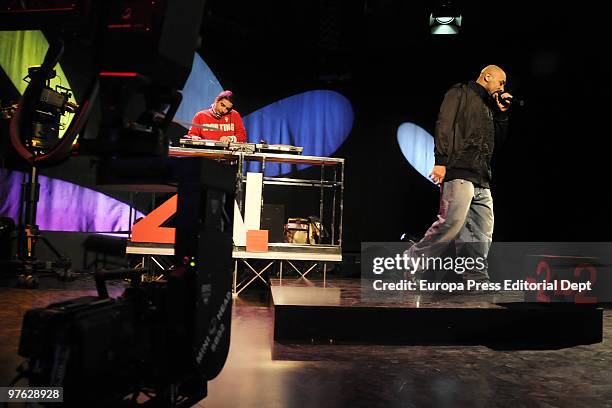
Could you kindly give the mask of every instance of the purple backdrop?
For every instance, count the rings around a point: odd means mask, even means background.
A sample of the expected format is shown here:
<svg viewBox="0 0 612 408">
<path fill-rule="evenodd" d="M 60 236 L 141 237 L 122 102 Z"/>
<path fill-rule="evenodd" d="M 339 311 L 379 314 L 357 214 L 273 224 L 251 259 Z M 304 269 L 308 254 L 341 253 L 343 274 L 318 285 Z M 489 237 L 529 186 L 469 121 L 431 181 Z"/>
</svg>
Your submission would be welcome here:
<svg viewBox="0 0 612 408">
<path fill-rule="evenodd" d="M 37 209 L 37 224 L 41 230 L 89 232 L 108 232 L 127 231 L 129 227 L 129 206 L 102 193 L 68 182 L 43 176 L 39 176 L 40 197 Z M 21 203 L 21 184 L 25 179 L 25 173 L 0 169 L 0 216 L 13 218 L 17 224 Z M 136 217 L 142 217 L 143 213 L 137 212 Z"/>
</svg>

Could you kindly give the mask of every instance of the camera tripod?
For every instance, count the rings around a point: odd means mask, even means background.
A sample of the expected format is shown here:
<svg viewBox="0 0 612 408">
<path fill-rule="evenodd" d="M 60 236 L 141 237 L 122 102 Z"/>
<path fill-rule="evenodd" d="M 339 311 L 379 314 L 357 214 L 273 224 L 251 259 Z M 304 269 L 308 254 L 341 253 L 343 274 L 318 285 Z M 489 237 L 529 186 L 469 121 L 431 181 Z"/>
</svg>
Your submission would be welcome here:
<svg viewBox="0 0 612 408">
<path fill-rule="evenodd" d="M 56 163 L 69 156 L 74 141 L 83 127 L 91 108 L 90 101 L 96 98 L 98 86 L 97 80 L 93 82 L 87 98 L 83 104 L 79 106 L 69 101 L 71 95 L 70 90 L 59 86 L 60 91 L 51 89 L 49 81 L 57 75 L 54 68 L 63 52 L 65 46 L 60 38 L 50 43 L 42 65 L 28 67 L 28 85 L 11 116 L 9 128 L 10 141 L 17 154 L 29 164 L 30 170 L 26 180 L 22 185 L 17 244 L 17 261 L 12 263 L 12 270 L 18 273 L 18 286 L 35 287 L 39 284 L 34 275 L 47 272 L 57 273 L 60 279 L 68 279 L 72 278 L 71 261 L 54 248 L 47 239 L 41 236 L 36 220 L 37 206 L 39 200 L 40 188 L 38 177 L 38 168 L 49 163 Z M 35 255 L 36 244 L 40 239 L 58 259 L 54 261 L 42 261 L 37 259 Z M 74 112 L 75 116 L 66 130 L 63 137 L 59 138 L 60 118 L 67 112 Z"/>
<path fill-rule="evenodd" d="M 38 286 L 38 281 L 36 275 L 53 273 L 60 280 L 70 280 L 73 276 L 71 268 L 73 262 L 67 257 L 62 255 L 46 238 L 41 236 L 39 228 L 36 222 L 37 208 L 40 192 L 40 186 L 38 178 L 38 170 L 37 166 L 32 166 L 30 172 L 27 176 L 27 181 L 23 181 L 21 191 L 23 210 L 20 215 L 18 231 L 17 251 L 18 259 L 15 265 L 15 270 L 18 274 L 18 286 L 32 288 Z M 56 257 L 56 261 L 43 261 L 36 258 L 35 251 L 38 241 L 42 241 L 46 246 Z"/>
</svg>

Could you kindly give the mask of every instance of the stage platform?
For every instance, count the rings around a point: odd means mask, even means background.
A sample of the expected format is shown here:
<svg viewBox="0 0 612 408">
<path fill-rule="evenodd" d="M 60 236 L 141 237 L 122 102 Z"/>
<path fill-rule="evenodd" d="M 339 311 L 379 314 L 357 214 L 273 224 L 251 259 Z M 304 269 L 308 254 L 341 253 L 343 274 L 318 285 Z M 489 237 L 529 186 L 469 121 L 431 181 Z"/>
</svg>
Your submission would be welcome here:
<svg viewBox="0 0 612 408">
<path fill-rule="evenodd" d="M 428 293 L 423 294 L 411 293 L 403 294 L 397 300 L 373 301 L 362 296 L 361 279 L 328 279 L 325 283 L 320 279 L 271 279 L 271 289 L 274 314 L 274 341 L 296 343 L 318 343 L 389 344 L 484 345 L 500 349 L 523 348 L 544 349 L 602 342 L 603 309 L 592 304 L 546 303 L 526 303 L 521 292 L 504 292 L 480 295 L 470 294 Z"/>
</svg>

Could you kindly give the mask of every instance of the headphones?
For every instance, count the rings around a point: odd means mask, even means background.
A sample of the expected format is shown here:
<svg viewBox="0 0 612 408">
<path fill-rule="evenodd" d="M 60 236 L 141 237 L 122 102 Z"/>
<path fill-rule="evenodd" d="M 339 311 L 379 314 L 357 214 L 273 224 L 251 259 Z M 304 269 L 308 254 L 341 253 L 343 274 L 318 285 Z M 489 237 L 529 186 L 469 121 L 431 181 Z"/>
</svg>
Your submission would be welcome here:
<svg viewBox="0 0 612 408">
<path fill-rule="evenodd" d="M 210 111 L 211 109 L 212 115 L 216 118 L 214 119 L 220 120 L 223 115 L 219 114 L 215 109 L 215 103 L 211 104 Z M 227 108 L 227 113 L 225 114 L 230 114 L 232 111 L 233 107 L 231 108 Z"/>
<path fill-rule="evenodd" d="M 221 117 L 222 116 L 218 113 L 216 111 L 214 107 L 215 104 L 214 103 L 210 105 L 210 110 L 214 118 L 215 117 L 218 121 Z"/>
</svg>

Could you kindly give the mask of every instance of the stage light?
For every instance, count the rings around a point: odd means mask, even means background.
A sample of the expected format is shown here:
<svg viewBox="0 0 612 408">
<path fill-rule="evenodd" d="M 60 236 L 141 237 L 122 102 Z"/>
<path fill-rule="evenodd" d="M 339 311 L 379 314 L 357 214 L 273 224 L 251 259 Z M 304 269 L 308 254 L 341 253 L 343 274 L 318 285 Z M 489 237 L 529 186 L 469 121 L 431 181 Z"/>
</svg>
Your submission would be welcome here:
<svg viewBox="0 0 612 408">
<path fill-rule="evenodd" d="M 431 14 L 429 19 L 429 23 L 431 31 L 431 34 L 440 35 L 455 35 L 459 33 L 462 21 L 462 17 L 452 1 L 441 1 Z"/>
<path fill-rule="evenodd" d="M 430 22 L 431 34 L 440 35 L 454 35 L 459 34 L 460 30 L 462 17 L 460 16 L 452 17 L 448 16 L 438 17 L 434 17 L 433 14 L 430 17 Z"/>
</svg>

